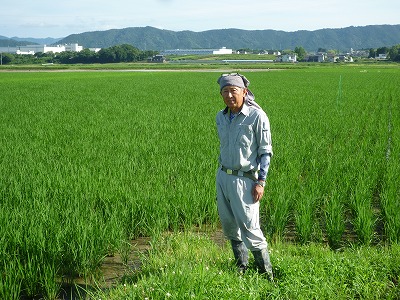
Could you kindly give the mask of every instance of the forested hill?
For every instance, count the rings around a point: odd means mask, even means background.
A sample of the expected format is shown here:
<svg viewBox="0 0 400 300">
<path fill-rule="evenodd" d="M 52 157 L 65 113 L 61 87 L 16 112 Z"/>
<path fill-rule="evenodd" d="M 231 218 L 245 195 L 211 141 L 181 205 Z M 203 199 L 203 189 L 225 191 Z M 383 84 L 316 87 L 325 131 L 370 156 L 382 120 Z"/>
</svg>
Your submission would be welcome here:
<svg viewBox="0 0 400 300">
<path fill-rule="evenodd" d="M 27 41 L 23 40 L 18 40 L 12 39 L 2 36 L 0 36 L 0 47 L 12 47 L 28 45 L 37 44 L 37 43 Z"/>
<path fill-rule="evenodd" d="M 312 31 L 302 31 L 290 32 L 271 30 L 217 29 L 200 32 L 186 31 L 174 31 L 158 29 L 153 27 L 134 27 L 122 29 L 115 29 L 104 31 L 87 32 L 79 34 L 71 34 L 57 43 L 78 43 L 87 48 L 98 47 L 103 48 L 123 44 L 130 44 L 142 50 L 154 50 L 159 51 L 169 49 L 219 48 L 224 47 L 232 49 L 293 49 L 301 45 L 306 51 L 315 51 L 319 48 L 347 51 L 351 49 L 366 49 L 384 47 L 389 47 L 400 44 L 400 25 L 369 25 L 371 26 L 351 27 L 336 29 L 323 29 Z"/>
</svg>

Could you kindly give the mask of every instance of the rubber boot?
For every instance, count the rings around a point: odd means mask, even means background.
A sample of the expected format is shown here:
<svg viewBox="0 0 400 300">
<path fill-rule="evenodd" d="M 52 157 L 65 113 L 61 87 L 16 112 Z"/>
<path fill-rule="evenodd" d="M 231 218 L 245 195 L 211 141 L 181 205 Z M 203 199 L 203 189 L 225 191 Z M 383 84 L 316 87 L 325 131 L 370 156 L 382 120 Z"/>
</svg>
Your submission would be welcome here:
<svg viewBox="0 0 400 300">
<path fill-rule="evenodd" d="M 267 275 L 270 281 L 273 281 L 273 273 L 269 255 L 268 250 L 267 248 L 264 249 L 256 251 L 252 251 L 254 258 L 255 263 L 259 273 Z"/>
<path fill-rule="evenodd" d="M 241 241 L 230 240 L 235 259 L 235 263 L 238 268 L 238 273 L 242 274 L 245 272 L 248 267 L 248 261 L 249 257 L 248 254 L 248 250 L 244 243 Z"/>
</svg>

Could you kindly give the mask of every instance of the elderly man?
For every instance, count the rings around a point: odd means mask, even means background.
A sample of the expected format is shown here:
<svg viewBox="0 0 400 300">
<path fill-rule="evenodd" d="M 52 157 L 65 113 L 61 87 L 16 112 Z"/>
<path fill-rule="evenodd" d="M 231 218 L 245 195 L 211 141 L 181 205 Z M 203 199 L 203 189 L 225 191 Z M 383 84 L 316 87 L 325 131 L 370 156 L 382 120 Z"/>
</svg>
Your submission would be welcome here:
<svg viewBox="0 0 400 300">
<path fill-rule="evenodd" d="M 260 227 L 259 216 L 259 209 L 260 201 L 264 193 L 265 183 L 272 154 L 272 145 L 269 121 L 267 115 L 254 100 L 254 95 L 248 88 L 249 82 L 246 77 L 240 74 L 223 74 L 217 81 L 220 87 L 220 93 L 226 106 L 223 110 L 219 111 L 216 118 L 217 129 L 220 142 L 219 168 L 216 179 L 218 211 L 224 235 L 230 240 L 236 263 L 242 274 L 248 267 L 248 248 L 253 254 L 255 263 L 259 272 L 267 274 L 270 280 L 273 280 L 272 266 L 270 261 L 267 242 Z"/>
</svg>

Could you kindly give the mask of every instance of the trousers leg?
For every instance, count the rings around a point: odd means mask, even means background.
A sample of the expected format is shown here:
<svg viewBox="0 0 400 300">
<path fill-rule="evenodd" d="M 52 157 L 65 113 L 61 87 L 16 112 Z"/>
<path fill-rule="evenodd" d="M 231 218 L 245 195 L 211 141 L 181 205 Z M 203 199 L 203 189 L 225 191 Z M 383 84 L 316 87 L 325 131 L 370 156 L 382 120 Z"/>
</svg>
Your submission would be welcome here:
<svg viewBox="0 0 400 300">
<path fill-rule="evenodd" d="M 259 202 L 254 203 L 251 192 L 254 184 L 253 180 L 245 177 L 240 177 L 229 175 L 220 170 L 217 175 L 217 200 L 218 210 L 221 222 L 222 228 L 226 237 L 230 240 L 242 240 L 250 251 L 259 250 L 267 247 L 266 241 L 260 227 L 259 218 Z"/>
<path fill-rule="evenodd" d="M 243 241 L 230 240 L 233 252 L 235 259 L 236 266 L 238 267 L 240 273 L 244 273 L 245 271 L 248 267 L 248 262 L 249 258 L 248 254 L 248 250 Z"/>
<path fill-rule="evenodd" d="M 267 248 L 264 249 L 255 251 L 252 251 L 254 258 L 255 263 L 257 268 L 260 273 L 265 274 L 268 276 L 271 281 L 273 281 L 273 275 L 272 266 Z"/>
</svg>

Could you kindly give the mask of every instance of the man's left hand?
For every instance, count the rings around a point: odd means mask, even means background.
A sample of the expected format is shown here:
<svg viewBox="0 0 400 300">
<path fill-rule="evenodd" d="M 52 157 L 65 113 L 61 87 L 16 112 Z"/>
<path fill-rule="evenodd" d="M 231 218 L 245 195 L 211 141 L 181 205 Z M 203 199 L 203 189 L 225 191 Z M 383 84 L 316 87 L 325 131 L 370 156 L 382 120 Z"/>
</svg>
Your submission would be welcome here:
<svg viewBox="0 0 400 300">
<path fill-rule="evenodd" d="M 254 184 L 253 190 L 252 191 L 253 199 L 255 203 L 261 200 L 262 197 L 264 193 L 264 187 L 258 184 Z"/>
</svg>

